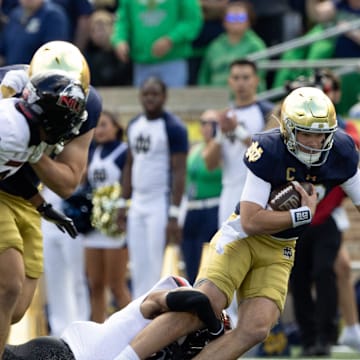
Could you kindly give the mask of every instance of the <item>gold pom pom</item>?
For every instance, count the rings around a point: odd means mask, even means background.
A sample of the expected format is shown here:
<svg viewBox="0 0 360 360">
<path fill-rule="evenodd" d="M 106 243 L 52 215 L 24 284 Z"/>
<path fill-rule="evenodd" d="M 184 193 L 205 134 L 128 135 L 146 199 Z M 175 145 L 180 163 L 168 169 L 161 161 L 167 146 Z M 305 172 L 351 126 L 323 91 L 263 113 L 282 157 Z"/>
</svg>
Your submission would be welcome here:
<svg viewBox="0 0 360 360">
<path fill-rule="evenodd" d="M 106 235 L 112 237 L 118 237 L 124 233 L 118 229 L 117 221 L 119 205 L 118 201 L 121 195 L 121 185 L 118 183 L 110 185 L 101 187 L 94 190 L 92 199 L 93 205 L 91 220 L 93 227 L 97 229 Z"/>
</svg>

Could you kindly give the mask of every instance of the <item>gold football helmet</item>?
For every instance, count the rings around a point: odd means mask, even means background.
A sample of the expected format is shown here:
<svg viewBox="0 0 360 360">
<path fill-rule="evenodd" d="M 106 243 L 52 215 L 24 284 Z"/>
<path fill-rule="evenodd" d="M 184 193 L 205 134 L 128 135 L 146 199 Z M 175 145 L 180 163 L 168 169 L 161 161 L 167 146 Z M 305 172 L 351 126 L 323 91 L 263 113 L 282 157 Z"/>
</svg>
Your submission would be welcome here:
<svg viewBox="0 0 360 360">
<path fill-rule="evenodd" d="M 30 63 L 29 72 L 30 77 L 44 71 L 53 70 L 58 70 L 66 72 L 68 76 L 72 77 L 80 82 L 86 94 L 89 92 L 90 78 L 90 71 L 86 60 L 78 48 L 74 45 L 65 41 L 51 41 L 41 46 L 35 53 Z"/>
<path fill-rule="evenodd" d="M 320 89 L 313 87 L 301 87 L 291 92 L 284 100 L 281 108 L 280 123 L 280 130 L 288 150 L 292 154 L 300 161 L 308 166 L 319 166 L 325 163 L 333 143 L 333 135 L 337 128 L 337 122 L 335 109 L 333 104 L 326 94 Z M 320 133 L 326 135 L 322 149 L 316 149 L 300 144 L 297 140 L 297 131 L 312 133 Z"/>
</svg>

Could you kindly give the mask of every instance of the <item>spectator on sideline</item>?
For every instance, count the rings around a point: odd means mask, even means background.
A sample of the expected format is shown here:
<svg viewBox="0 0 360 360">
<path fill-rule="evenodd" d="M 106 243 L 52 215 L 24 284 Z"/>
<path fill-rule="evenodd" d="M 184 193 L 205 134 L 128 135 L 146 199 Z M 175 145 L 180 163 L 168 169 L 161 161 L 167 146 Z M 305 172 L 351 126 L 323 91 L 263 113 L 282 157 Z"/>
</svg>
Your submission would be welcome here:
<svg viewBox="0 0 360 360">
<path fill-rule="evenodd" d="M 283 60 L 310 60 L 351 57 L 360 57 L 360 30 L 357 29 L 338 36 L 316 41 L 310 45 L 286 51 L 281 58 Z M 333 2 L 334 1 L 309 0 L 307 4 L 308 17 L 316 24 L 305 34 L 309 36 L 317 34 L 321 34 L 324 30 L 335 25 L 341 26 L 352 20 L 359 18 L 360 11 L 359 0 L 344 0 Z M 360 75 L 355 71 L 341 76 L 342 86 L 342 97 L 337 105 L 337 112 L 343 115 L 347 114 L 349 109 L 357 100 L 357 96 L 360 91 Z M 276 88 L 282 87 L 287 80 L 291 81 L 297 79 L 300 75 L 309 76 L 313 74 L 313 69 L 284 69 L 277 70 L 272 87 Z"/>
<path fill-rule="evenodd" d="M 90 288 L 91 320 L 101 323 L 107 318 L 107 292 L 109 288 L 117 309 L 125 307 L 131 301 L 130 292 L 127 283 L 127 275 L 128 253 L 126 246 L 124 234 L 105 234 L 96 228 L 84 237 L 86 271 Z M 87 175 L 87 179 L 93 191 L 93 202 L 95 207 L 95 199 L 107 186 L 111 192 L 111 186 L 120 184 L 126 157 L 127 145 L 123 140 L 123 128 L 114 114 L 104 110 L 101 115 L 94 134 L 95 145 L 90 154 Z M 112 211 L 108 208 L 108 215 Z"/>
<path fill-rule="evenodd" d="M 246 169 L 244 163 L 238 160 L 245 152 L 250 141 L 250 136 L 264 129 L 266 125 L 268 118 L 274 106 L 272 103 L 265 101 L 258 101 L 256 97 L 256 90 L 258 86 L 259 80 L 257 68 L 254 62 L 247 60 L 235 60 L 230 65 L 228 72 L 228 84 L 233 94 L 234 98 L 232 105 L 219 120 L 219 128 L 215 136 L 209 143 L 204 152 L 204 158 L 209 170 L 222 166 L 222 189 L 220 198 L 219 213 L 219 226 L 225 221 L 232 212 L 241 194 L 244 185 L 246 174 Z"/>
<path fill-rule="evenodd" d="M 130 262 L 130 269 L 133 299 L 146 291 L 159 280 L 161 273 L 164 249 L 167 242 L 181 243 L 182 237 L 182 231 L 178 223 L 179 207 L 184 192 L 186 171 L 186 158 L 188 150 L 188 140 L 186 127 L 180 119 L 164 109 L 167 98 L 167 86 L 158 78 L 151 77 L 144 82 L 140 89 L 139 100 L 143 108 L 143 112 L 131 120 L 127 128 L 128 152 L 122 180 L 122 196 L 126 199 L 132 199 L 128 213 L 126 228 Z M 119 221 L 125 229 L 126 209 L 122 208 L 119 215 Z"/>
<path fill-rule="evenodd" d="M 290 9 L 289 4 L 289 0 L 279 0 L 275 1 L 270 4 L 267 0 L 251 0 L 254 10 L 256 14 L 256 21 L 253 27 L 253 29 L 263 40 L 267 46 L 271 46 L 276 45 L 281 43 L 285 40 L 286 36 L 285 30 L 286 21 L 286 17 Z"/>
<path fill-rule="evenodd" d="M 189 85 L 197 85 L 197 79 L 202 60 L 206 50 L 211 41 L 225 31 L 223 24 L 223 19 L 228 0 L 219 0 L 215 1 L 211 0 L 200 0 L 200 2 L 204 19 L 203 25 L 199 34 L 192 43 L 192 54 L 188 60 L 189 68 Z"/>
<path fill-rule="evenodd" d="M 0 35 L 0 65 L 25 64 L 29 64 L 36 50 L 42 45 L 53 40 L 69 40 L 68 20 L 64 11 L 59 5 L 43 0 L 20 0 L 19 5 L 10 12 L 8 20 L 3 29 Z"/>
<path fill-rule="evenodd" d="M 127 62 L 124 62 L 117 57 L 111 43 L 111 35 L 113 31 L 114 15 L 106 10 L 97 10 L 91 15 L 90 22 L 90 32 L 89 41 L 85 49 L 84 53 L 89 65 L 90 71 L 92 75 L 92 84 L 95 86 L 128 86 L 132 84 L 132 66 L 131 61 Z"/>
<path fill-rule="evenodd" d="M 219 113 L 214 110 L 210 109 L 203 112 L 200 117 L 201 134 L 202 140 L 191 148 L 187 158 L 186 181 L 186 211 L 183 229 L 182 251 L 186 267 L 187 277 L 191 284 L 194 282 L 199 266 L 203 248 L 203 244 L 208 242 L 217 230 L 218 226 L 219 197 L 221 190 L 221 167 L 219 166 L 213 170 L 208 170 L 205 163 L 204 157 L 204 153 L 211 139 L 215 136 L 218 129 Z"/>
<path fill-rule="evenodd" d="M 225 32 L 213 40 L 208 46 L 203 58 L 201 66 L 198 75 L 198 85 L 205 86 L 226 86 L 228 77 L 228 73 L 229 67 L 232 61 L 243 58 L 252 53 L 262 50 L 266 48 L 264 41 L 251 29 L 255 16 L 251 3 L 245 0 L 240 1 L 230 2 L 227 4 L 223 21 Z M 258 75 L 260 80 L 258 90 L 265 90 L 266 86 L 265 81 L 265 71 L 259 71 Z"/>
<path fill-rule="evenodd" d="M 171 0 L 153 1 L 145 1 L 121 0 L 118 9 L 112 40 L 117 55 L 121 61 L 126 62 L 132 60 L 134 65 L 134 73 L 133 78 L 134 86 L 139 87 L 149 76 L 157 76 L 169 87 L 185 87 L 188 82 L 188 68 L 187 59 L 191 54 L 191 43 L 199 33 L 203 22 L 199 0 L 187 0 L 175 1 Z"/>
<path fill-rule="evenodd" d="M 66 14 L 69 21 L 69 31 L 70 41 L 75 45 L 83 52 L 87 43 L 89 37 L 90 17 L 94 10 L 92 0 L 50 0 L 55 3 L 56 3 L 63 8 Z"/>
</svg>

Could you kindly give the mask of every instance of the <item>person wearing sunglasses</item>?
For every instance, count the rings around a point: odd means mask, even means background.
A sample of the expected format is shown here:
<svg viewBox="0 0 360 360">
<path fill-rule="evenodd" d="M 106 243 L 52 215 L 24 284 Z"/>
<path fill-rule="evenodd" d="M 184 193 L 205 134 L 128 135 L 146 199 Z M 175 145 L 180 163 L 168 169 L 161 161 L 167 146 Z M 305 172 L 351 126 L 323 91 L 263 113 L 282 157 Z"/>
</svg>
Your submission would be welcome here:
<svg viewBox="0 0 360 360">
<path fill-rule="evenodd" d="M 253 9 L 250 3 L 246 1 L 235 1 L 227 4 L 223 20 L 223 25 L 226 31 L 213 40 L 209 45 L 205 53 L 198 75 L 198 85 L 227 86 L 228 73 L 230 64 L 236 59 L 243 58 L 252 53 L 265 49 L 266 46 L 264 42 L 251 28 L 254 21 L 254 14 Z M 265 90 L 265 72 L 259 71 L 260 80 L 259 90 Z"/>
</svg>

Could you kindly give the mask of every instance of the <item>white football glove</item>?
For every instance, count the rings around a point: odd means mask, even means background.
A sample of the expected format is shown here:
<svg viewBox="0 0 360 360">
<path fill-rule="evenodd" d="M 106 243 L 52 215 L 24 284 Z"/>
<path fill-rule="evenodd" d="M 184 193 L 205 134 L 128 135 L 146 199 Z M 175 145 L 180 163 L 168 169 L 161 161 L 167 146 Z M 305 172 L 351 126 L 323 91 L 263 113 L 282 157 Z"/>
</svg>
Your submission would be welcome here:
<svg viewBox="0 0 360 360">
<path fill-rule="evenodd" d="M 0 85 L 1 85 L 2 92 L 3 94 L 3 88 L 7 88 L 8 92 L 12 90 L 14 95 L 17 94 L 21 93 L 27 83 L 29 79 L 28 72 L 22 69 L 18 69 L 20 70 L 9 70 L 5 75 Z"/>
</svg>

